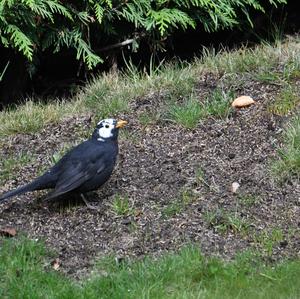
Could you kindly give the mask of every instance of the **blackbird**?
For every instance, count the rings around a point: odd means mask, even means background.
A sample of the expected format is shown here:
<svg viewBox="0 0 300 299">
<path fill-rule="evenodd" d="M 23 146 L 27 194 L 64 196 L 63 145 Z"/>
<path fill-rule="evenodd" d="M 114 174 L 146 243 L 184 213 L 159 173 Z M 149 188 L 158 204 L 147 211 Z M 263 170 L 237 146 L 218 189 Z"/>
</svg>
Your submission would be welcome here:
<svg viewBox="0 0 300 299">
<path fill-rule="evenodd" d="M 4 200 L 11 197 L 31 191 L 46 189 L 55 189 L 48 195 L 47 199 L 51 199 L 63 195 L 70 193 L 75 193 L 80 194 L 87 205 L 88 205 L 82 193 L 95 190 L 102 186 L 110 177 L 115 165 L 118 152 L 118 130 L 126 125 L 128 121 L 111 119 L 104 119 L 98 123 L 90 139 L 87 140 L 75 147 L 66 154 L 52 167 L 41 176 L 37 178 L 27 185 L 21 186 L 16 189 L 0 195 L 0 201 Z"/>
</svg>

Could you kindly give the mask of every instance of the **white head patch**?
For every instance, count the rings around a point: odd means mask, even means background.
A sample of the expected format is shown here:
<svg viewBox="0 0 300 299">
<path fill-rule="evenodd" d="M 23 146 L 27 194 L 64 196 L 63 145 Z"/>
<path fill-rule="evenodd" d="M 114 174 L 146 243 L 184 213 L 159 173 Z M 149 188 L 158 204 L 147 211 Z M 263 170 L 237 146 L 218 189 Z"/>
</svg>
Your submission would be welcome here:
<svg viewBox="0 0 300 299">
<path fill-rule="evenodd" d="M 116 121 L 113 119 L 104 119 L 97 124 L 98 126 L 101 125 L 101 126 L 98 130 L 98 134 L 99 136 L 98 140 L 100 141 L 104 141 L 103 139 L 109 138 L 113 136 L 112 130 L 115 128 Z"/>
</svg>

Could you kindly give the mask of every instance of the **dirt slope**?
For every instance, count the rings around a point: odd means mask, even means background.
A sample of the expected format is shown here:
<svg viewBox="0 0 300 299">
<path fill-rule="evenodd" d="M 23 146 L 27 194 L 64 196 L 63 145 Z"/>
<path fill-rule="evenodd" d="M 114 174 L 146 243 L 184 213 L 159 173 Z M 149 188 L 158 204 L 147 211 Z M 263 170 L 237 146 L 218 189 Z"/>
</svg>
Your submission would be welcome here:
<svg viewBox="0 0 300 299">
<path fill-rule="evenodd" d="M 95 258 L 111 252 L 120 256 L 142 256 L 149 253 L 157 255 L 166 250 L 176 249 L 186 243 L 195 242 L 200 245 L 204 253 L 214 253 L 229 258 L 239 251 L 249 248 L 257 248 L 265 253 L 268 258 L 275 259 L 285 256 L 299 256 L 300 240 L 299 234 L 300 218 L 300 184 L 296 181 L 280 186 L 274 182 L 268 171 L 268 165 L 275 156 L 286 118 L 272 116 L 265 108 L 278 91 L 276 86 L 251 82 L 237 93 L 250 95 L 257 101 L 256 105 L 231 113 L 228 119 L 208 119 L 199 124 L 195 130 L 187 130 L 174 123 L 162 121 L 143 127 L 138 120 L 138 114 L 153 109 L 160 97 L 152 96 L 136 100 L 132 105 L 131 113 L 123 116 L 131 122 L 126 133 L 121 136 L 119 161 L 113 176 L 104 188 L 90 196 L 90 200 L 99 210 L 90 210 L 80 202 L 43 202 L 44 193 L 30 193 L 0 204 L 0 227 L 11 226 L 33 238 L 43 239 L 62 261 L 62 269 L 73 276 L 79 277 L 90 268 Z M 40 134 L 18 135 L 2 140 L 0 154 L 3 159 L 18 151 L 29 151 L 37 159 L 18 173 L 16 179 L 5 182 L 0 188 L 0 192 L 31 180 L 42 166 L 49 166 L 49 157 L 67 142 L 79 142 L 80 132 L 91 129 L 88 115 L 66 120 L 58 126 L 48 126 Z M 112 205 L 117 195 L 128 197 L 130 208 L 127 215 L 117 215 Z M 200 78 L 197 90 L 200 101 L 217 83 L 215 79 Z M 274 231 L 283 233 L 275 241 L 269 253 L 262 236 L 271 236 Z M 241 184 L 237 194 L 233 194 L 230 189 L 233 182 Z M 229 216 L 234 218 L 230 223 Z"/>
</svg>

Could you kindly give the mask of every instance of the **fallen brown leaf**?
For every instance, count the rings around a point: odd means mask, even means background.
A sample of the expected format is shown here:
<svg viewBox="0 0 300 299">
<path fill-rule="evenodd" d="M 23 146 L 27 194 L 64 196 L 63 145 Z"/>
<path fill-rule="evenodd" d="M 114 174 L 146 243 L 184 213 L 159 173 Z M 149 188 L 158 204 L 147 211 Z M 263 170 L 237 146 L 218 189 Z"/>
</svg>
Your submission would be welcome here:
<svg viewBox="0 0 300 299">
<path fill-rule="evenodd" d="M 16 236 L 17 232 L 15 228 L 0 228 L 0 236 L 11 237 L 12 237 Z"/>
<path fill-rule="evenodd" d="M 51 262 L 52 268 L 57 271 L 60 267 L 61 263 L 59 259 L 57 258 Z"/>
<path fill-rule="evenodd" d="M 142 215 L 144 213 L 140 210 L 136 210 L 135 215 L 135 217 L 138 217 Z"/>
</svg>

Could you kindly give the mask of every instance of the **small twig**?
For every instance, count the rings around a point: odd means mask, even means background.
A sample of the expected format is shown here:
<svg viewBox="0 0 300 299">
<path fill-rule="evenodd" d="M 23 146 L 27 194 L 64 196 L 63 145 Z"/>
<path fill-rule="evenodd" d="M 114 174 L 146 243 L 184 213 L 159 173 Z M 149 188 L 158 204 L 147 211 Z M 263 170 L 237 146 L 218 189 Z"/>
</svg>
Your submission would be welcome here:
<svg viewBox="0 0 300 299">
<path fill-rule="evenodd" d="M 94 210 L 98 210 L 98 207 L 92 206 L 87 200 L 83 194 L 82 193 L 80 194 L 81 198 L 87 207 L 88 208 Z"/>
<path fill-rule="evenodd" d="M 122 42 L 121 42 L 114 44 L 101 48 L 95 51 L 97 52 L 101 52 L 106 51 L 117 48 L 125 46 L 133 43 L 135 39 L 133 37 L 132 39 L 128 39 Z"/>
<path fill-rule="evenodd" d="M 99 49 L 96 49 L 95 52 L 101 52 L 106 51 L 117 48 L 123 47 L 127 45 L 131 44 L 136 40 L 141 38 L 146 35 L 143 33 L 135 33 L 135 37 L 134 38 L 130 38 L 121 42 L 116 43 Z"/>
<path fill-rule="evenodd" d="M 0 82 L 1 82 L 8 67 L 10 63 L 10 61 L 9 59 L 1 74 L 0 75 Z"/>
<path fill-rule="evenodd" d="M 82 66 L 83 65 L 83 61 L 81 60 L 80 60 L 77 72 L 76 76 L 79 77 Z"/>
<path fill-rule="evenodd" d="M 260 275 L 271 280 L 276 281 L 277 281 L 277 279 L 267 275 L 263 273 L 259 273 Z"/>
</svg>

